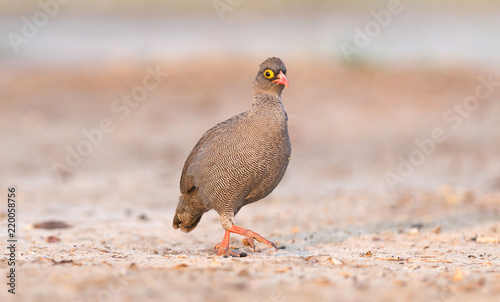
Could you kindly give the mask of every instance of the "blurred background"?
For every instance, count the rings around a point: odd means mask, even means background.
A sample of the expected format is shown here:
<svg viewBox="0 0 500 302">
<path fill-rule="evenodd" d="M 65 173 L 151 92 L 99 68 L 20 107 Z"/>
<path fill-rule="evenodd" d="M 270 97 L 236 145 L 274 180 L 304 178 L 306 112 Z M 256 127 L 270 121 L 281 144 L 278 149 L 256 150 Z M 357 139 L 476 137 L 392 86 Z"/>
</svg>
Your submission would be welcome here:
<svg viewBox="0 0 500 302">
<path fill-rule="evenodd" d="M 290 131 L 294 147 L 293 159 L 284 183 L 293 184 L 293 195 L 323 194 L 327 196 L 340 187 L 352 187 L 386 192 L 415 186 L 433 191 L 445 185 L 462 190 L 496 190 L 500 188 L 498 85 L 486 88 L 487 96 L 471 105 L 462 114 L 457 107 L 483 83 L 479 78 L 500 82 L 498 52 L 500 44 L 498 1 L 448 1 L 275 1 L 269 2 L 231 1 L 95 1 L 47 1 L 4 2 L 0 20 L 0 74 L 2 117 L 2 180 L 30 188 L 40 185 L 63 188 L 83 177 L 95 180 L 96 174 L 108 181 L 130 177 L 132 184 L 147 174 L 167 188 L 176 187 L 184 159 L 203 132 L 214 124 L 248 108 L 251 102 L 250 86 L 258 66 L 268 56 L 280 56 L 289 68 L 290 88 L 282 95 L 290 118 Z M 414 140 L 427 140 L 436 128 L 442 129 L 446 138 L 421 160 L 416 153 L 407 174 L 399 170 L 418 147 Z M 102 119 L 111 120 L 113 131 L 90 145 L 83 132 L 98 129 Z M 161 71 L 162 80 L 143 96 L 140 88 L 149 70 Z M 161 197 L 153 198 L 175 204 L 175 194 Z M 141 97 L 128 103 L 122 98 L 133 93 Z"/>
<path fill-rule="evenodd" d="M 250 87 L 259 64 L 268 56 L 278 56 L 287 64 L 290 87 L 283 94 L 293 146 L 293 156 L 287 175 L 276 192 L 275 199 L 297 200 L 318 199 L 342 207 L 349 207 L 338 195 L 357 193 L 380 197 L 399 211 L 423 205 L 420 194 L 434 194 L 447 205 L 477 202 L 477 194 L 496 194 L 500 188 L 499 73 L 500 19 L 496 18 L 500 3 L 494 1 L 283 1 L 261 2 L 239 1 L 90 1 L 80 2 L 48 0 L 4 3 L 0 21 L 0 92 L 2 119 L 1 173 L 4 184 L 21 186 L 27 204 L 73 203 L 79 200 L 84 203 L 145 205 L 172 212 L 177 202 L 179 176 L 185 158 L 198 139 L 211 126 L 237 113 L 247 110 L 252 102 Z M 437 142 L 433 137 L 435 130 L 440 135 Z"/>
<path fill-rule="evenodd" d="M 0 177 L 3 187 L 18 186 L 20 231 L 28 245 L 43 244 L 43 236 L 30 233 L 30 224 L 43 219 L 56 218 L 71 222 L 77 227 L 72 235 L 60 239 L 76 244 L 101 241 L 109 247 L 154 246 L 161 250 L 198 250 L 217 242 L 222 233 L 216 212 L 209 212 L 195 231 L 187 235 L 171 229 L 171 221 L 178 200 L 180 171 L 191 149 L 206 130 L 233 115 L 248 110 L 252 102 L 251 85 L 260 63 L 270 56 L 278 56 L 287 64 L 290 87 L 283 92 L 283 101 L 289 116 L 289 130 L 293 147 L 291 163 L 281 184 L 267 199 L 242 209 L 236 220 L 264 235 L 273 229 L 272 238 L 286 242 L 305 232 L 323 232 L 316 243 L 334 242 L 354 234 L 375 232 L 401 226 L 422 225 L 450 230 L 499 220 L 500 200 L 500 58 L 500 1 L 284 1 L 217 0 L 213 1 L 141 1 L 137 0 L 85 1 L 1 1 L 0 22 Z M 82 230 L 97 229 L 107 231 L 77 235 Z"/>
</svg>

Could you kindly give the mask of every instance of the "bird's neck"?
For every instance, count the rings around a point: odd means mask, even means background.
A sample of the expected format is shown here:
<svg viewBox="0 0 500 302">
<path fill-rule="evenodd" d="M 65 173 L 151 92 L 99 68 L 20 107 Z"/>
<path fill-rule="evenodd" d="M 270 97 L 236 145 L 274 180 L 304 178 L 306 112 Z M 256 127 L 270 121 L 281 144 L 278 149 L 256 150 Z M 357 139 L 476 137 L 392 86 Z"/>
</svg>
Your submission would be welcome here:
<svg viewBox="0 0 500 302">
<path fill-rule="evenodd" d="M 281 94 L 282 93 L 266 92 L 256 90 L 253 91 L 254 101 L 252 107 L 259 106 L 257 107 L 264 106 L 276 106 L 283 107 L 282 103 Z"/>
<path fill-rule="evenodd" d="M 257 117 L 264 117 L 264 119 L 268 119 L 283 120 L 286 122 L 286 113 L 280 95 L 276 94 L 264 94 L 260 94 L 254 95 L 254 101 L 250 110 L 249 111 L 250 115 Z"/>
</svg>

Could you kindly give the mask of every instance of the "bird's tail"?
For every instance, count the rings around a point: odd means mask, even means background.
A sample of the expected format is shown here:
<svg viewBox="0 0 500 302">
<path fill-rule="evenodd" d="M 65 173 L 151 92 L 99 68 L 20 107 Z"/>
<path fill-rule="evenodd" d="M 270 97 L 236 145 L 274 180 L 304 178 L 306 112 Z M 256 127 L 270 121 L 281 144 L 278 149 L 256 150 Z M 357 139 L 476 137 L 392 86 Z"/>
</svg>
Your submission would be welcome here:
<svg viewBox="0 0 500 302">
<path fill-rule="evenodd" d="M 202 216 L 206 210 L 202 208 L 203 203 L 199 202 L 195 194 L 183 194 L 179 197 L 179 201 L 173 221 L 173 227 L 176 229 L 180 228 L 181 231 L 188 232 L 192 231 L 198 224 L 200 221 Z"/>
</svg>

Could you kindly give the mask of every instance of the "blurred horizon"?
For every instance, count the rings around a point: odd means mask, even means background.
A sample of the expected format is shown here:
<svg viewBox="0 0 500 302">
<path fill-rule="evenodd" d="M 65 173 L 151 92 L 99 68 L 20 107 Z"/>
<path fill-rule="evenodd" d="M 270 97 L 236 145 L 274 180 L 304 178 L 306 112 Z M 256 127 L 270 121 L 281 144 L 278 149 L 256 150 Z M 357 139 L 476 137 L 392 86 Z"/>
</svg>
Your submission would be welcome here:
<svg viewBox="0 0 500 302">
<path fill-rule="evenodd" d="M 418 1 L 395 1 L 400 4 L 398 12 L 389 16 L 388 24 L 383 24 L 373 37 L 361 37 L 368 42 L 349 58 L 345 57 L 342 42 L 355 47 L 354 40 L 367 31 L 368 24 L 375 21 L 374 13 L 386 18 L 381 11 L 387 11 L 393 1 L 290 1 L 279 1 L 263 4 L 259 2 L 235 1 L 233 7 L 223 0 L 186 2 L 178 1 L 113 1 L 102 3 L 95 1 L 59 3 L 55 0 L 46 0 L 46 10 L 55 13 L 46 20 L 39 13 L 45 11 L 37 1 L 9 4 L 0 15 L 0 28 L 3 33 L 0 40 L 0 64 L 73 64 L 82 65 L 134 61 L 174 61 L 194 59 L 232 58 L 239 59 L 249 57 L 260 59 L 273 55 L 284 56 L 298 60 L 328 60 L 337 64 L 356 65 L 370 65 L 394 67 L 417 66 L 430 68 L 439 67 L 476 67 L 480 69 L 497 68 L 500 62 L 497 58 L 497 51 L 500 47 L 500 21 L 494 8 L 500 7 L 496 1 L 475 2 L 469 1 Z M 23 36 L 23 31 L 35 30 L 36 34 L 13 46 L 14 37 L 8 34 Z M 36 13 L 41 23 L 34 29 L 29 27 L 36 23 Z M 214 3 L 222 3 L 219 13 Z"/>
</svg>

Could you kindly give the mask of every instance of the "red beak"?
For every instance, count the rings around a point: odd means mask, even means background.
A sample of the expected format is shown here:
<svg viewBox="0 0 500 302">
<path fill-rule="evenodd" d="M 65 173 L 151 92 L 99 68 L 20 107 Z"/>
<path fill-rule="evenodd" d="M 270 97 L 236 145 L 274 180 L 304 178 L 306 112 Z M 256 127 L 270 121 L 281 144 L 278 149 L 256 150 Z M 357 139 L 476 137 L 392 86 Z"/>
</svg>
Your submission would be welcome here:
<svg viewBox="0 0 500 302">
<path fill-rule="evenodd" d="M 281 84 L 288 88 L 288 82 L 286 77 L 282 72 L 281 70 L 280 73 L 278 75 L 278 79 L 277 79 L 271 82 L 277 82 L 275 83 Z"/>
</svg>

